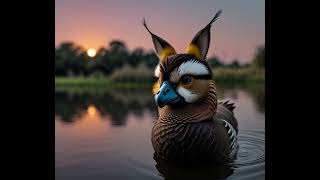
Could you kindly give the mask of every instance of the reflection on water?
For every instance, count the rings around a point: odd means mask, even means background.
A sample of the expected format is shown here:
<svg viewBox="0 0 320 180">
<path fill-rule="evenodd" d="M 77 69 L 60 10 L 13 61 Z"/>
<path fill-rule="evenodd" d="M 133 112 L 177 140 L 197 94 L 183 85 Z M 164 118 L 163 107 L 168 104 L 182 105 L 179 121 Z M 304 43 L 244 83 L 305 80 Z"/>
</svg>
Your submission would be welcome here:
<svg viewBox="0 0 320 180">
<path fill-rule="evenodd" d="M 117 126 L 125 125 L 127 119 L 126 116 L 131 112 L 135 114 L 136 116 L 141 117 L 144 110 L 149 110 L 156 113 L 156 107 L 153 101 L 153 97 L 147 89 L 136 89 L 132 90 L 123 91 L 115 90 L 111 90 L 107 92 L 103 92 L 98 94 L 92 94 L 89 92 L 78 93 L 66 92 L 55 92 L 55 114 L 60 116 L 62 121 L 67 123 L 71 123 L 82 118 L 74 118 L 91 107 L 91 112 L 95 107 L 95 111 L 99 111 L 102 116 L 109 115 L 111 116 L 112 125 Z"/>
<path fill-rule="evenodd" d="M 56 179 L 164 179 L 208 179 L 226 178 L 229 179 L 264 179 L 264 165 L 265 151 L 264 147 L 265 109 L 264 85 L 257 85 L 253 86 L 218 86 L 220 100 L 228 99 L 236 102 L 235 114 L 239 122 L 239 150 L 237 158 L 234 162 L 226 166 L 180 167 L 162 162 L 153 157 L 153 151 L 151 143 L 151 130 L 153 123 L 157 118 L 157 109 L 149 89 L 133 89 L 127 90 L 111 89 L 99 91 L 82 89 L 63 91 L 56 90 L 55 97 L 55 122 L 56 140 L 55 144 L 56 164 Z"/>
<path fill-rule="evenodd" d="M 87 109 L 87 113 L 91 116 L 95 116 L 97 114 L 97 110 L 95 106 L 93 105 L 89 105 L 89 107 Z"/>
</svg>

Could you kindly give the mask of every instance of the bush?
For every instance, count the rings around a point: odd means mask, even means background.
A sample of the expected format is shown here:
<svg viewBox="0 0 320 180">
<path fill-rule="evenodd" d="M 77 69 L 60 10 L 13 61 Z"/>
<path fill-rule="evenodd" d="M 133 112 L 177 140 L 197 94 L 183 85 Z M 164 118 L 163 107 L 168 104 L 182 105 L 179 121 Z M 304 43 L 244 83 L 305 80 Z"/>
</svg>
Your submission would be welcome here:
<svg viewBox="0 0 320 180">
<path fill-rule="evenodd" d="M 114 82 L 151 82 L 153 78 L 153 70 L 148 68 L 145 63 L 141 63 L 135 68 L 131 67 L 130 65 L 126 64 L 122 67 L 118 69 L 114 70 L 110 77 L 110 80 Z"/>
<path fill-rule="evenodd" d="M 91 77 L 101 79 L 99 78 L 104 78 L 105 76 L 103 72 L 99 71 L 95 71 L 89 76 Z"/>
</svg>

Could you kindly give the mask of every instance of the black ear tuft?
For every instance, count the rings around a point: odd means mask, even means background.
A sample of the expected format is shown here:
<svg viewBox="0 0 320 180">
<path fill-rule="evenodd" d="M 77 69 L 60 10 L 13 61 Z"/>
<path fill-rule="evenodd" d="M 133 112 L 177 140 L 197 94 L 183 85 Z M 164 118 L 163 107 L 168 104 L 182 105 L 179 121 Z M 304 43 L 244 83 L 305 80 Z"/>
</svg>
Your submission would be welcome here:
<svg viewBox="0 0 320 180">
<path fill-rule="evenodd" d="M 143 17 L 142 23 L 143 25 L 151 35 L 152 37 L 153 43 L 157 54 L 160 60 L 165 60 L 165 59 L 167 56 L 176 54 L 176 52 L 174 48 L 166 41 L 158 36 L 152 33 L 147 26 L 145 19 Z"/>
<path fill-rule="evenodd" d="M 201 60 L 205 60 L 209 48 L 210 42 L 210 30 L 212 23 L 216 21 L 220 16 L 222 12 L 222 10 L 219 10 L 208 24 L 201 30 L 195 35 L 188 47 L 187 52 L 188 54 L 192 54 L 193 55 L 197 58 Z"/>
</svg>

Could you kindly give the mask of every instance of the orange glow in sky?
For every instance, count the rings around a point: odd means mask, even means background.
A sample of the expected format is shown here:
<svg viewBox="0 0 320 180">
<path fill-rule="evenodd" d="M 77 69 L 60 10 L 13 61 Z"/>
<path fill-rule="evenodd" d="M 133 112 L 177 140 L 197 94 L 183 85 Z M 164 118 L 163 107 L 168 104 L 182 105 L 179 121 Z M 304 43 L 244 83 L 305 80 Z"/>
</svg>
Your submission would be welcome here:
<svg viewBox="0 0 320 180">
<path fill-rule="evenodd" d="M 56 46 L 63 42 L 70 41 L 86 49 L 91 48 L 97 50 L 101 47 L 108 48 L 109 41 L 116 40 L 121 40 L 125 42 L 129 50 L 133 50 L 136 48 L 143 48 L 148 51 L 154 49 L 151 37 L 142 25 L 141 20 L 145 18 L 150 30 L 155 34 L 166 40 L 175 48 L 178 53 L 184 53 L 188 45 L 196 33 L 205 26 L 219 9 L 222 9 L 222 14 L 218 21 L 214 23 L 211 29 L 211 41 L 208 56 L 218 55 L 224 62 L 228 63 L 236 58 L 243 63 L 251 61 L 257 46 L 265 44 L 265 4 L 264 0 L 258 0 L 254 1 L 250 0 L 235 1 L 215 0 L 190 1 L 180 0 L 143 0 L 139 1 L 125 0 L 118 1 L 114 0 L 100 1 L 102 0 L 55 0 L 55 42 Z"/>
</svg>

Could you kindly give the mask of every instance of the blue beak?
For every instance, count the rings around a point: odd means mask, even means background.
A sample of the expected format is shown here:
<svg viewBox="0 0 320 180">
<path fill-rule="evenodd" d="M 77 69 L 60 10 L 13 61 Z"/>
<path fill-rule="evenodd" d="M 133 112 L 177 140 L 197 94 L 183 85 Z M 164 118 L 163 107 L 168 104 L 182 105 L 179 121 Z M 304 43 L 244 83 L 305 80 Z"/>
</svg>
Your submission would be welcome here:
<svg viewBox="0 0 320 180">
<path fill-rule="evenodd" d="M 179 101 L 179 96 L 175 91 L 171 84 L 167 81 L 164 81 L 161 86 L 159 90 L 156 94 L 155 96 L 155 100 L 158 106 L 161 108 L 166 105 L 169 104 L 171 104 Z"/>
</svg>

